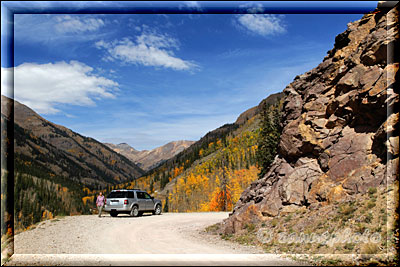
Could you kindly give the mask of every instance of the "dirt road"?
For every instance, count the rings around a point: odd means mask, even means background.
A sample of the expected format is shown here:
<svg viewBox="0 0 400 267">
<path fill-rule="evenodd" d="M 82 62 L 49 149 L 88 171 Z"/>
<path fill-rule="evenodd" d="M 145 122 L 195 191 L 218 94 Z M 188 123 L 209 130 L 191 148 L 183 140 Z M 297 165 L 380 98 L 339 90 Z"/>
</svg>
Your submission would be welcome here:
<svg viewBox="0 0 400 267">
<path fill-rule="evenodd" d="M 123 215 L 114 218 L 106 215 L 99 219 L 96 215 L 76 216 L 69 216 L 40 223 L 35 229 L 23 232 L 15 236 L 14 251 L 15 253 L 7 265 L 100 265 L 139 265 L 143 264 L 166 265 L 185 265 L 189 264 L 198 265 L 237 265 L 241 264 L 254 265 L 294 265 L 294 262 L 269 254 L 263 254 L 258 248 L 243 246 L 222 240 L 217 236 L 204 234 L 205 227 L 221 221 L 228 217 L 228 213 L 168 213 L 157 216 L 146 215 L 136 218 Z"/>
</svg>

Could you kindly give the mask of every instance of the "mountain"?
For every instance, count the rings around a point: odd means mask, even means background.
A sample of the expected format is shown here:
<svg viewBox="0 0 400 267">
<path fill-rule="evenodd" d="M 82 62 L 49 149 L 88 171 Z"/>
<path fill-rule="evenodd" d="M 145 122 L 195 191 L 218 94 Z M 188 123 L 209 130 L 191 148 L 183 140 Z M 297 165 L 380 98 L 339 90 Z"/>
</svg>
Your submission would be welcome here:
<svg viewBox="0 0 400 267">
<path fill-rule="evenodd" d="M 123 143 L 116 145 L 109 143 L 104 143 L 109 147 L 114 150 L 114 151 L 123 155 L 132 161 L 144 170 L 147 171 L 157 166 L 164 161 L 169 159 L 182 151 L 187 148 L 195 142 L 193 141 L 179 140 L 181 141 L 176 141 L 170 142 L 164 145 L 151 150 L 145 150 L 139 151 L 133 148 L 127 144 Z"/>
<path fill-rule="evenodd" d="M 283 93 L 281 92 L 279 93 L 271 94 L 266 98 L 261 101 L 257 106 L 251 108 L 240 114 L 240 115 L 235 122 L 235 124 L 240 125 L 244 124 L 247 120 L 253 117 L 261 112 L 263 106 L 266 105 L 272 105 L 284 97 Z"/>
<path fill-rule="evenodd" d="M 51 176 L 63 177 L 72 181 L 94 188 L 101 186 L 109 185 L 131 180 L 142 175 L 144 171 L 125 157 L 115 152 L 108 147 L 92 138 L 83 136 L 65 127 L 50 122 L 43 118 L 31 109 L 15 100 L 14 102 L 14 136 L 15 170 L 18 172 L 25 173 L 30 172 L 39 177 L 41 173 Z M 8 97 L 2 96 L 1 102 L 2 108 L 2 120 L 7 120 L 7 103 L 11 101 Z"/>
<path fill-rule="evenodd" d="M 239 198 L 242 191 L 253 181 L 257 179 L 258 171 L 256 154 L 260 125 L 261 114 L 265 107 L 268 114 L 280 110 L 282 93 L 272 95 L 265 99 L 257 106 L 246 111 L 239 116 L 235 123 L 224 125 L 208 133 L 189 147 L 134 181 L 113 186 L 112 189 L 121 188 L 140 188 L 149 192 L 163 201 L 164 210 L 184 212 L 191 211 L 215 211 L 230 210 Z"/>
<path fill-rule="evenodd" d="M 386 248 L 392 250 L 393 240 L 391 236 L 386 236 L 387 231 L 394 231 L 396 224 L 385 223 L 392 220 L 393 203 L 397 200 L 391 196 L 398 188 L 399 146 L 398 126 L 399 112 L 399 87 L 395 85 L 395 80 L 399 78 L 399 63 L 395 48 L 399 46 L 398 5 L 390 10 L 379 8 L 356 21 L 348 24 L 347 30 L 336 37 L 334 47 L 317 67 L 295 78 L 284 90 L 285 97 L 281 118 L 283 128 L 278 147 L 278 154 L 269 167 L 265 176 L 255 181 L 243 192 L 230 217 L 221 224 L 222 234 L 231 236 L 245 233 L 250 234 L 249 225 L 256 229 L 263 227 L 269 230 L 269 236 L 278 236 L 281 232 L 322 234 L 323 232 L 339 234 L 344 228 L 349 227 L 353 231 L 362 233 L 367 230 L 378 233 L 383 240 L 377 244 L 355 244 L 343 247 L 335 246 L 335 253 L 343 253 L 347 250 L 363 254 L 387 253 Z M 333 253 L 331 245 L 298 244 L 290 248 L 290 253 Z M 276 246 L 271 242 L 265 245 L 266 249 L 273 247 L 277 251 L 288 251 L 288 245 Z"/>
<path fill-rule="evenodd" d="M 13 168 L 2 166 L 2 189 L 10 174 L 9 170 L 13 169 L 14 173 L 13 186 L 13 197 L 3 197 L 6 192 L 2 190 L 2 206 L 6 204 L 6 199 L 13 199 L 13 210 L 6 212 L 15 214 L 14 226 L 17 232 L 28 228 L 32 225 L 44 219 L 50 219 L 57 215 L 89 214 L 94 205 L 94 198 L 84 198 L 89 193 L 98 188 L 131 180 L 141 175 L 145 172 L 125 157 L 115 152 L 95 139 L 83 136 L 64 127 L 53 123 L 46 120 L 26 106 L 1 95 L 1 122 L 3 131 L 8 131 L 13 128 L 8 136 L 3 132 L 2 137 L 2 160 L 12 153 L 8 152 L 10 141 L 9 137 L 14 138 L 14 164 Z M 13 124 L 11 110 L 13 110 L 14 123 Z"/>
</svg>

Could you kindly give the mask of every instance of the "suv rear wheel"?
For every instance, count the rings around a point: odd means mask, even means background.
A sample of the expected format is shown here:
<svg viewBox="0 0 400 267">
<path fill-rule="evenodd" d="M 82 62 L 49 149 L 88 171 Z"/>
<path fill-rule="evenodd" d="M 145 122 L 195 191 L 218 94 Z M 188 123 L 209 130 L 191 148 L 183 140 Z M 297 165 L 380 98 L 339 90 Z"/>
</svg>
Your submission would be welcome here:
<svg viewBox="0 0 400 267">
<path fill-rule="evenodd" d="M 153 215 L 160 215 L 161 213 L 161 206 L 159 205 L 158 204 L 153 212 Z"/>
<path fill-rule="evenodd" d="M 138 217 L 139 215 L 139 211 L 137 206 L 135 206 L 137 205 L 133 206 L 130 212 L 130 216 L 133 217 Z"/>
</svg>

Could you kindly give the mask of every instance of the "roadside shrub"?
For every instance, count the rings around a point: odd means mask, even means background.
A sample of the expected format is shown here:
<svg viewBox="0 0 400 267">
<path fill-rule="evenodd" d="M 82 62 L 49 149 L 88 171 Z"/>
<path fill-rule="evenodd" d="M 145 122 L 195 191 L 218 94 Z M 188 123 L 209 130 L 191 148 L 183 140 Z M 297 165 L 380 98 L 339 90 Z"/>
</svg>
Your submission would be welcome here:
<svg viewBox="0 0 400 267">
<path fill-rule="evenodd" d="M 377 194 L 377 188 L 372 187 L 368 189 L 368 194 L 371 196 L 375 194 L 376 192 Z"/>
<path fill-rule="evenodd" d="M 375 201 L 371 200 L 369 202 L 368 200 L 367 207 L 367 208 L 371 209 L 372 208 L 376 206 L 376 205 Z"/>
<path fill-rule="evenodd" d="M 366 243 L 361 246 L 361 251 L 360 249 L 361 254 L 376 254 L 379 250 L 379 246 L 378 248 L 377 244 L 371 243 Z"/>
<path fill-rule="evenodd" d="M 253 232 L 255 229 L 256 228 L 254 224 L 252 223 L 248 223 L 250 224 L 245 224 L 244 228 L 249 232 Z"/>
<path fill-rule="evenodd" d="M 287 216 L 286 216 L 284 220 L 285 222 L 289 222 L 292 218 L 292 214 L 291 214 Z"/>
<path fill-rule="evenodd" d="M 365 217 L 364 222 L 369 223 L 373 220 L 373 216 L 372 213 L 368 213 Z"/>
<path fill-rule="evenodd" d="M 344 247 L 346 250 L 350 250 L 350 251 L 354 249 L 355 245 L 356 244 L 350 243 L 346 243 Z"/>
</svg>

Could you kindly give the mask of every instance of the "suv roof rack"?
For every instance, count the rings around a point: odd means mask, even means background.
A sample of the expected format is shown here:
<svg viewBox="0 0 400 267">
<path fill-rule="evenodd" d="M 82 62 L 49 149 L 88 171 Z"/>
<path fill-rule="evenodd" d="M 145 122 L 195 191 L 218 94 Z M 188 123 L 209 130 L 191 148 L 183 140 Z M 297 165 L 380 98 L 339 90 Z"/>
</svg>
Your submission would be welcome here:
<svg viewBox="0 0 400 267">
<path fill-rule="evenodd" d="M 140 189 L 134 188 L 136 189 L 114 189 L 111 191 L 125 191 L 134 190 L 143 191 Z"/>
</svg>

